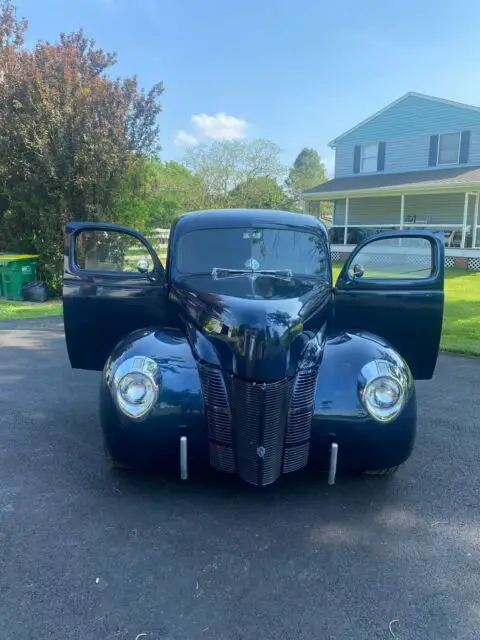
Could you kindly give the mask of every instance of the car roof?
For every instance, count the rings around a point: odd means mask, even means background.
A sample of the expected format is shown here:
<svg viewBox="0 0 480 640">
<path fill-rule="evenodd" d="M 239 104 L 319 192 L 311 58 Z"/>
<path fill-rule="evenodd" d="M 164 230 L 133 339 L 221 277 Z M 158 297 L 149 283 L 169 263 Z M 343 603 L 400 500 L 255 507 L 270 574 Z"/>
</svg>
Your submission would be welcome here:
<svg viewBox="0 0 480 640">
<path fill-rule="evenodd" d="M 321 230 L 326 234 L 326 227 L 318 218 L 305 214 L 280 210 L 254 209 L 216 209 L 212 210 L 204 210 L 185 213 L 178 217 L 175 223 L 175 232 L 183 234 L 189 231 L 212 228 L 228 228 L 269 224 Z"/>
</svg>

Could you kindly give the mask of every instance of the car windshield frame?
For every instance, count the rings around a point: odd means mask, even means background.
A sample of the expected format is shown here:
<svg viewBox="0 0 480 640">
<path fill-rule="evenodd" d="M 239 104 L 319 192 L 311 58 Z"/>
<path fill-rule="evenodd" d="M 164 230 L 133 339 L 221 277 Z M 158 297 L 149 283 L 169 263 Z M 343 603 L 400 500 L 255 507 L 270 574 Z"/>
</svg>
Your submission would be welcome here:
<svg viewBox="0 0 480 640">
<path fill-rule="evenodd" d="M 328 240 L 323 229 L 319 227 L 283 225 L 262 222 L 262 223 L 244 225 L 240 224 L 214 227 L 207 226 L 189 230 L 175 237 L 171 249 L 169 269 L 171 281 L 181 281 L 188 277 L 203 276 L 210 276 L 214 277 L 214 273 L 221 273 L 232 272 L 232 277 L 269 275 L 273 277 L 277 276 L 282 278 L 301 277 L 325 282 L 331 285 L 332 280 L 331 259 Z M 178 266 L 179 247 L 186 236 L 207 231 L 220 233 L 234 230 L 243 232 L 272 231 L 292 232 L 316 237 L 318 241 L 317 250 L 323 253 L 326 267 L 323 273 L 301 273 L 287 266 L 277 269 L 234 268 L 226 264 L 222 264 L 221 260 L 212 267 L 192 272 L 181 271 Z"/>
</svg>

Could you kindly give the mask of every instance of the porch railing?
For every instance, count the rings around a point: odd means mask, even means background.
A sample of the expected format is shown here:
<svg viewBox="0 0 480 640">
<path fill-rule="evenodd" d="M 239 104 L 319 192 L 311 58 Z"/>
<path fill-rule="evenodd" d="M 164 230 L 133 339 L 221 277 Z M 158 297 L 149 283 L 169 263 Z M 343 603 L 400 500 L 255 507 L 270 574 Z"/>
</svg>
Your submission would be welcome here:
<svg viewBox="0 0 480 640">
<path fill-rule="evenodd" d="M 464 247 L 462 247 L 462 240 L 463 230 L 461 225 L 455 224 L 436 224 L 419 223 L 415 224 L 367 225 L 332 225 L 328 227 L 328 231 L 331 244 L 340 245 L 355 245 L 367 238 L 371 236 L 385 231 L 404 230 L 427 230 L 443 232 L 445 240 L 445 246 L 455 248 L 480 248 L 480 225 L 473 227 L 471 225 L 466 227 L 464 242 Z"/>
</svg>

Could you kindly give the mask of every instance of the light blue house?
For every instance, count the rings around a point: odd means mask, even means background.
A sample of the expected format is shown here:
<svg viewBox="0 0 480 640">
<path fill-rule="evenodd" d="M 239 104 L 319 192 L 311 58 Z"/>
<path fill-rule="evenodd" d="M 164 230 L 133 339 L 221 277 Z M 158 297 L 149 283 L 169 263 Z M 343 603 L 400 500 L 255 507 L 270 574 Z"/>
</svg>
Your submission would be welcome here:
<svg viewBox="0 0 480 640">
<path fill-rule="evenodd" d="M 348 253 L 361 238 L 377 230 L 388 229 L 425 228 L 445 231 L 447 264 L 480 270 L 480 225 L 479 208 L 480 186 L 480 108 L 416 93 L 410 92 L 336 138 L 329 144 L 335 151 L 335 174 L 333 179 L 304 193 L 305 211 L 321 217 L 322 202 L 333 202 L 333 227 L 331 231 L 332 253 Z"/>
</svg>

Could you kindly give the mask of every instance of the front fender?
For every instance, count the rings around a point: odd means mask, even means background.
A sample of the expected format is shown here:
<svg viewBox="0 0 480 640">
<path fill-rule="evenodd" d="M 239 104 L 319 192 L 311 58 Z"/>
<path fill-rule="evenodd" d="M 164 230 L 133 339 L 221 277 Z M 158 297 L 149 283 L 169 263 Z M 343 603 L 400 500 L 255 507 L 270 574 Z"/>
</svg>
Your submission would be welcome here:
<svg viewBox="0 0 480 640">
<path fill-rule="evenodd" d="M 365 333 L 342 333 L 327 338 L 318 375 L 312 423 L 312 436 L 311 457 L 323 465 L 328 465 L 328 454 L 332 441 L 339 445 L 339 467 L 351 469 L 376 469 L 399 465 L 408 458 L 413 448 L 416 430 L 416 399 L 414 383 L 406 363 L 390 345 L 376 336 Z M 372 418 L 363 405 L 359 396 L 359 374 L 364 365 L 374 359 L 383 359 L 392 361 L 405 370 L 409 380 L 406 403 L 400 414 L 390 423 L 381 423 Z"/>
<path fill-rule="evenodd" d="M 144 458 L 150 454 L 154 455 L 156 462 L 171 458 L 173 453 L 178 451 L 180 435 L 188 435 L 189 455 L 193 457 L 205 455 L 208 450 L 207 431 L 203 408 L 203 400 L 198 369 L 187 339 L 181 331 L 170 329 L 145 329 L 131 334 L 119 343 L 106 362 L 102 378 L 100 401 L 102 426 L 107 446 L 112 456 L 119 460 L 132 459 L 141 464 L 149 463 Z M 157 362 L 160 392 L 156 405 L 146 417 L 140 420 L 131 420 L 117 409 L 108 381 L 122 362 L 134 356 L 147 356 Z"/>
</svg>

